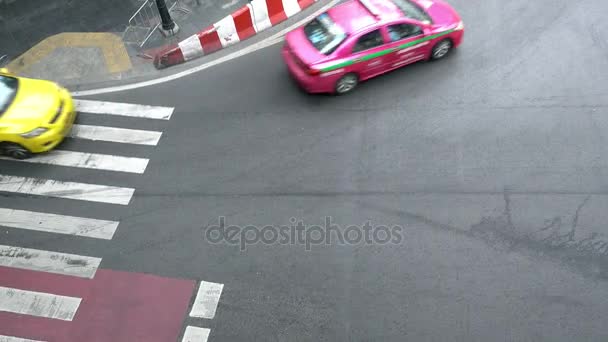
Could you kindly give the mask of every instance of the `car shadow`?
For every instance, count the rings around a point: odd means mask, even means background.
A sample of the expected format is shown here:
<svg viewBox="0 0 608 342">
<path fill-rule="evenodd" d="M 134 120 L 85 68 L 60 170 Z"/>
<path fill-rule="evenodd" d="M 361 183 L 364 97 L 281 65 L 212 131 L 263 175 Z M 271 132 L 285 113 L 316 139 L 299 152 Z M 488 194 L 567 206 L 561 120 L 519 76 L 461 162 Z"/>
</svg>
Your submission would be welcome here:
<svg viewBox="0 0 608 342">
<path fill-rule="evenodd" d="M 421 82 L 421 80 L 428 81 L 430 77 L 435 78 L 437 73 L 429 74 L 429 67 L 441 67 L 446 69 L 453 68 L 458 56 L 457 57 L 458 50 L 456 49 L 442 59 L 435 61 L 429 61 L 421 60 L 361 82 L 353 92 L 343 95 L 339 95 L 326 93 L 316 94 L 307 94 L 304 89 L 300 87 L 294 79 L 290 77 L 293 88 L 301 92 L 307 97 L 328 101 L 345 98 L 367 96 L 372 96 L 377 92 L 386 87 L 403 86 L 401 87 L 414 86 L 426 86 L 425 84 L 430 82 Z"/>
</svg>

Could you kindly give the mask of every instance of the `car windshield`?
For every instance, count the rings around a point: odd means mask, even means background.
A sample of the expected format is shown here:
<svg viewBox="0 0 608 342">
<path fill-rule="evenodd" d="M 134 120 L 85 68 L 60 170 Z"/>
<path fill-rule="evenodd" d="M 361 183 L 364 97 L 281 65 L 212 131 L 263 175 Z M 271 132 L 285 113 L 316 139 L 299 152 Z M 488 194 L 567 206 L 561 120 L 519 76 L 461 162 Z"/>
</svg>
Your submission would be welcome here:
<svg viewBox="0 0 608 342">
<path fill-rule="evenodd" d="M 319 52 L 326 55 L 332 53 L 346 38 L 346 34 L 343 29 L 338 26 L 325 12 L 304 26 L 304 32 L 308 39 Z"/>
<path fill-rule="evenodd" d="M 398 8 L 399 7 L 406 17 L 423 22 L 433 23 L 431 17 L 419 6 L 413 2 L 409 0 L 392 0 Z"/>
<path fill-rule="evenodd" d="M 2 115 L 7 109 L 13 100 L 17 91 L 18 85 L 18 81 L 16 78 L 0 75 L 0 115 Z"/>
</svg>

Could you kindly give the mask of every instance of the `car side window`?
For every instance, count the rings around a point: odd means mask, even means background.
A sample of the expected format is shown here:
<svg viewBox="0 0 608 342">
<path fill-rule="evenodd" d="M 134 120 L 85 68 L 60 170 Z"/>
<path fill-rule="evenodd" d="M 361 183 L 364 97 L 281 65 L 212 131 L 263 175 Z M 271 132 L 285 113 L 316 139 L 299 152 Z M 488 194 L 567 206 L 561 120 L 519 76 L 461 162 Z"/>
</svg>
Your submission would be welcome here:
<svg viewBox="0 0 608 342">
<path fill-rule="evenodd" d="M 365 34 L 360 37 L 355 44 L 352 52 L 355 53 L 367 50 L 376 47 L 380 46 L 384 44 L 384 40 L 381 33 L 379 29 Z"/>
<path fill-rule="evenodd" d="M 388 32 L 392 42 L 398 41 L 404 39 L 417 36 L 424 34 L 423 33 L 422 29 L 418 26 L 411 24 L 403 23 L 401 24 L 396 24 L 388 26 Z"/>
</svg>

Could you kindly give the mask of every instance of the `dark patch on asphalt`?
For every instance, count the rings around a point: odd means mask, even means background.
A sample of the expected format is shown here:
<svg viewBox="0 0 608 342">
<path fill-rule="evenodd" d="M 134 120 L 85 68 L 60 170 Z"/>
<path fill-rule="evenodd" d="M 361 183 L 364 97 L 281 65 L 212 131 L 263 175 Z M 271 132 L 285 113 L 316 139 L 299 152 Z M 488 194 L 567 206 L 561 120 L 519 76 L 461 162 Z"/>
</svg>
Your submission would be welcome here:
<svg viewBox="0 0 608 342">
<path fill-rule="evenodd" d="M 561 216 L 550 217 L 545 220 L 545 225 L 541 227 L 517 227 L 512 223 L 509 196 L 505 193 L 505 210 L 502 215 L 482 218 L 479 223 L 472 226 L 470 230 L 472 235 L 485 241 L 496 248 L 531 252 L 540 257 L 552 257 L 571 267 L 571 268 L 588 276 L 596 277 L 604 280 L 608 279 L 608 240 L 598 232 L 593 232 L 584 238 L 576 239 L 575 236 L 581 211 L 589 200 L 591 196 L 586 197 L 575 210 L 569 222 Z"/>
</svg>

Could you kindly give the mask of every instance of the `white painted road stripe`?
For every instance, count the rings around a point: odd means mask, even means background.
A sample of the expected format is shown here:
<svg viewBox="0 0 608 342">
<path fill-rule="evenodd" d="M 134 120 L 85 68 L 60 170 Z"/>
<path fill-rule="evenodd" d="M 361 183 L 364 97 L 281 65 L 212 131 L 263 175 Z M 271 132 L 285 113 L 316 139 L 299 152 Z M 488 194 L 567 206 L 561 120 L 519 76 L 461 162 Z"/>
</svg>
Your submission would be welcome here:
<svg viewBox="0 0 608 342">
<path fill-rule="evenodd" d="M 74 124 L 68 136 L 72 138 L 100 141 L 146 145 L 157 145 L 163 132 L 130 129 L 111 127 L 100 126 L 80 125 Z"/>
<path fill-rule="evenodd" d="M 12 246 L 0 245 L 0 266 L 10 267 L 34 271 L 40 271 L 50 273 L 86 278 L 93 278 L 102 259 L 98 258 L 33 249 Z"/>
<path fill-rule="evenodd" d="M 135 191 L 133 188 L 125 188 L 92 184 L 71 182 L 23 177 L 0 175 L 0 192 L 8 192 L 32 195 L 44 196 L 69 199 L 98 202 L 114 204 L 128 205 Z"/>
<path fill-rule="evenodd" d="M 37 212 L 0 208 L 0 226 L 46 232 L 110 240 L 113 236 L 120 222 L 94 219 Z"/>
<path fill-rule="evenodd" d="M 94 169 L 143 174 L 149 161 L 148 159 L 110 155 L 59 150 L 54 150 L 43 154 L 37 155 L 29 159 L 19 160 L 21 162 L 36 163 L 72 167 Z M 11 159 L 8 157 L 0 157 L 0 159 Z"/>
<path fill-rule="evenodd" d="M 45 342 L 43 341 L 27 339 L 16 337 L 10 336 L 0 335 L 0 342 Z"/>
<path fill-rule="evenodd" d="M 187 326 L 183 337 L 182 342 L 206 342 L 208 339 L 210 333 L 210 329 L 204 328 L 195 327 L 191 326 Z"/>
<path fill-rule="evenodd" d="M 223 284 L 201 281 L 197 295 L 190 314 L 191 317 L 203 318 L 210 319 L 214 318 L 217 307 L 223 288 Z"/>
<path fill-rule="evenodd" d="M 0 286 L 0 311 L 8 312 L 67 321 L 71 321 L 75 315 L 82 298 L 69 297 L 39 292 L 28 291 Z"/>
<path fill-rule="evenodd" d="M 104 114 L 124 116 L 143 118 L 154 119 L 168 120 L 171 118 L 174 108 L 170 107 L 154 106 L 135 104 L 121 103 L 100 101 L 84 100 L 74 100 L 77 112 L 81 112 L 97 114 Z"/>
</svg>

